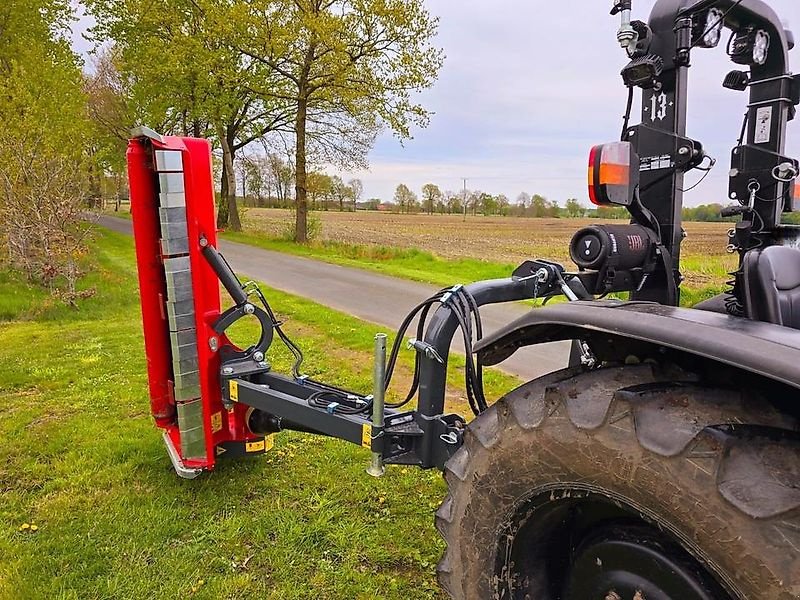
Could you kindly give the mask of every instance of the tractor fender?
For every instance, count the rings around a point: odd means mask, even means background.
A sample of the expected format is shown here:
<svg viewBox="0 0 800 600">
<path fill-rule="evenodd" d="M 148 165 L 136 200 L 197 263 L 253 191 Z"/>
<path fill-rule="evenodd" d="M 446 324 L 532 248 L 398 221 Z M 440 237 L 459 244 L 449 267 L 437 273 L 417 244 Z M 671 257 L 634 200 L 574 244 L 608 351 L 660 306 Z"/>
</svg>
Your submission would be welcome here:
<svg viewBox="0 0 800 600">
<path fill-rule="evenodd" d="M 599 351 L 599 357 L 615 352 L 623 358 L 629 349 L 651 348 L 663 352 L 671 350 L 720 363 L 800 389 L 800 330 L 701 310 L 671 307 L 649 302 L 600 301 L 581 301 L 558 304 L 536 309 L 483 339 L 474 348 L 484 365 L 499 364 L 521 347 L 555 341 L 580 339 Z"/>
</svg>

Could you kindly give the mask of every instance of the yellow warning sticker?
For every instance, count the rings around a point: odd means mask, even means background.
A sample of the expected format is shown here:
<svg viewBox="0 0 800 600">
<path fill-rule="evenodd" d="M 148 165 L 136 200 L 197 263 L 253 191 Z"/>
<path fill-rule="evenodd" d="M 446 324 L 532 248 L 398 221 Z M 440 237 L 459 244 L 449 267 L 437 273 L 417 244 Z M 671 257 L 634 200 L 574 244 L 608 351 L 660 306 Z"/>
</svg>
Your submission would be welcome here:
<svg viewBox="0 0 800 600">
<path fill-rule="evenodd" d="M 212 414 L 211 417 L 211 429 L 212 433 L 218 433 L 222 428 L 222 415 L 221 410 L 217 412 Z"/>
<path fill-rule="evenodd" d="M 234 380 L 229 380 L 229 396 L 231 401 L 235 402 L 239 402 L 238 395 L 238 381 Z"/>
<path fill-rule="evenodd" d="M 256 441 L 246 442 L 246 446 L 245 448 L 247 453 L 260 452 L 265 451 L 265 439 L 257 440 Z"/>
<path fill-rule="evenodd" d="M 367 448 L 371 448 L 372 434 L 372 426 L 365 422 L 362 426 L 362 436 L 361 443 L 362 447 Z"/>
<path fill-rule="evenodd" d="M 216 449 L 216 456 L 219 456 L 226 452 L 226 448 L 225 448 L 221 446 L 217 446 Z"/>
<path fill-rule="evenodd" d="M 264 440 L 265 450 L 266 451 L 273 449 L 275 441 L 274 438 L 274 434 L 273 434 L 266 436 Z"/>
</svg>

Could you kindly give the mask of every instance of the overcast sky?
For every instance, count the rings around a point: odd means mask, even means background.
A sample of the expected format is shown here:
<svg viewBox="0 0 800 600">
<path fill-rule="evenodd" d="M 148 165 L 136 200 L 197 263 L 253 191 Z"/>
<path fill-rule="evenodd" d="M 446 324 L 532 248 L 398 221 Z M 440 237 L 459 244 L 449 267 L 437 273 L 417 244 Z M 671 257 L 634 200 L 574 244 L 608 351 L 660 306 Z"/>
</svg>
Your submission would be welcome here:
<svg viewBox="0 0 800 600">
<path fill-rule="evenodd" d="M 370 155 L 370 170 L 342 176 L 358 176 L 364 181 L 364 196 L 390 200 L 398 183 L 406 183 L 419 194 L 422 185 L 431 181 L 445 190 L 461 190 L 463 177 L 468 178 L 467 188 L 506 194 L 513 201 L 521 191 L 541 194 L 562 203 L 571 196 L 586 204 L 585 171 L 590 146 L 618 138 L 627 93 L 618 73 L 628 60 L 615 40 L 619 19 L 608 15 L 612 0 L 425 0 L 430 12 L 441 19 L 437 42 L 447 56 L 436 85 L 422 96 L 423 104 L 434 113 L 429 128 L 414 132 L 414 138 L 401 145 L 389 134 L 381 137 Z M 722 77 L 733 67 L 722 48 L 724 42 L 716 50 L 694 50 L 691 73 L 688 136 L 699 140 L 719 162 L 710 176 L 688 199 L 689 204 L 725 202 L 730 151 L 738 136 L 747 95 L 721 88 Z M 766 0 L 791 28 L 800 28 L 800 3 L 796 0 Z M 800 157 L 800 119 L 790 124 L 788 154 Z M 646 21 L 655 0 L 634 0 L 634 17 Z M 85 53 L 89 46 L 79 38 L 87 20 L 82 19 L 76 28 L 76 49 Z M 686 178 L 689 185 L 699 176 L 691 172 Z M 791 56 L 800 62 L 800 47 Z"/>
</svg>

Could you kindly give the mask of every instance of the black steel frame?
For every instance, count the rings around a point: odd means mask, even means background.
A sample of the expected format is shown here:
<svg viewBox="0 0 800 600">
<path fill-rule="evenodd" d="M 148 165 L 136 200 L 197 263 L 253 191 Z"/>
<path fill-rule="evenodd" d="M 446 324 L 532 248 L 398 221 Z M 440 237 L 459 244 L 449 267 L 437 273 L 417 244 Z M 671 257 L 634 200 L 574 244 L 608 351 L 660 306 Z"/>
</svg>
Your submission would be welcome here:
<svg viewBox="0 0 800 600">
<path fill-rule="evenodd" d="M 223 397 L 226 402 L 240 402 L 275 418 L 273 431 L 297 430 L 327 435 L 367 447 L 382 454 L 386 463 L 414 465 L 424 468 L 441 468 L 461 445 L 465 419 L 461 416 L 444 414 L 445 394 L 449 354 L 454 336 L 458 329 L 458 320 L 447 304 L 442 304 L 430 317 L 424 341 L 434 348 L 444 362 L 440 362 L 423 354 L 420 358 L 420 382 L 417 409 L 412 411 L 384 410 L 384 430 L 373 427 L 370 413 L 346 414 L 326 410 L 309 404 L 309 396 L 324 389 L 309 380 L 296 379 L 261 369 L 242 372 L 237 361 L 233 368 L 224 360 L 221 365 L 221 378 Z M 526 299 L 533 297 L 533 283 L 509 278 L 479 282 L 466 286 L 478 306 Z M 224 265 L 215 268 L 226 269 Z"/>
<path fill-rule="evenodd" d="M 755 202 L 755 210 L 764 225 L 760 245 L 767 245 L 798 237 L 796 227 L 780 225 L 781 213 L 792 208 L 782 201 L 789 195 L 788 184 L 777 182 L 772 178 L 772 168 L 783 162 L 797 162 L 784 156 L 786 128 L 799 98 L 800 79 L 788 73 L 789 40 L 779 18 L 770 7 L 760 0 L 670 0 L 659 0 L 652 10 L 648 24 L 652 32 L 652 44 L 647 52 L 663 59 L 663 71 L 655 88 L 642 90 L 642 124 L 628 128 L 624 136 L 633 144 L 642 162 L 640 184 L 642 204 L 659 220 L 662 242 L 671 255 L 676 282 L 680 277 L 680 246 L 684 235 L 681 220 L 686 159 L 702 145 L 686 137 L 687 101 L 691 50 L 696 41 L 692 37 L 692 17 L 714 6 L 726 13 L 724 25 L 735 30 L 746 24 L 767 31 L 772 39 L 767 64 L 751 66 L 750 93 L 746 139 L 732 151 L 732 168 L 735 172 L 730 181 L 729 197 L 734 200 L 748 197 L 751 181 L 757 181 L 760 190 L 774 190 L 765 199 L 761 193 Z M 632 292 L 632 299 L 668 303 L 666 272 L 660 267 L 639 291 Z M 768 141 L 756 137 L 756 128 L 759 112 L 765 110 L 772 114 Z M 673 163 L 672 172 L 649 166 Z"/>
</svg>

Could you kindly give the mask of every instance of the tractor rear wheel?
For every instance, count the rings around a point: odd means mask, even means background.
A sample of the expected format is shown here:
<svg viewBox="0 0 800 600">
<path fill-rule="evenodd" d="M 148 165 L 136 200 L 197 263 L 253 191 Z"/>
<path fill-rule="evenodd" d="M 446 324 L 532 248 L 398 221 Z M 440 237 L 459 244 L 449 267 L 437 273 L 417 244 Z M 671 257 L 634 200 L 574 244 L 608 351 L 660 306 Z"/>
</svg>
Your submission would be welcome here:
<svg viewBox="0 0 800 600">
<path fill-rule="evenodd" d="M 463 446 L 444 467 L 449 493 L 436 515 L 436 524 L 448 546 L 438 568 L 440 583 L 454 599 L 603 600 L 647 600 L 788 599 L 800 597 L 800 443 L 796 421 L 776 410 L 755 392 L 709 388 L 685 372 L 647 364 L 604 368 L 586 372 L 564 370 L 530 382 L 508 394 L 469 425 Z"/>
</svg>

